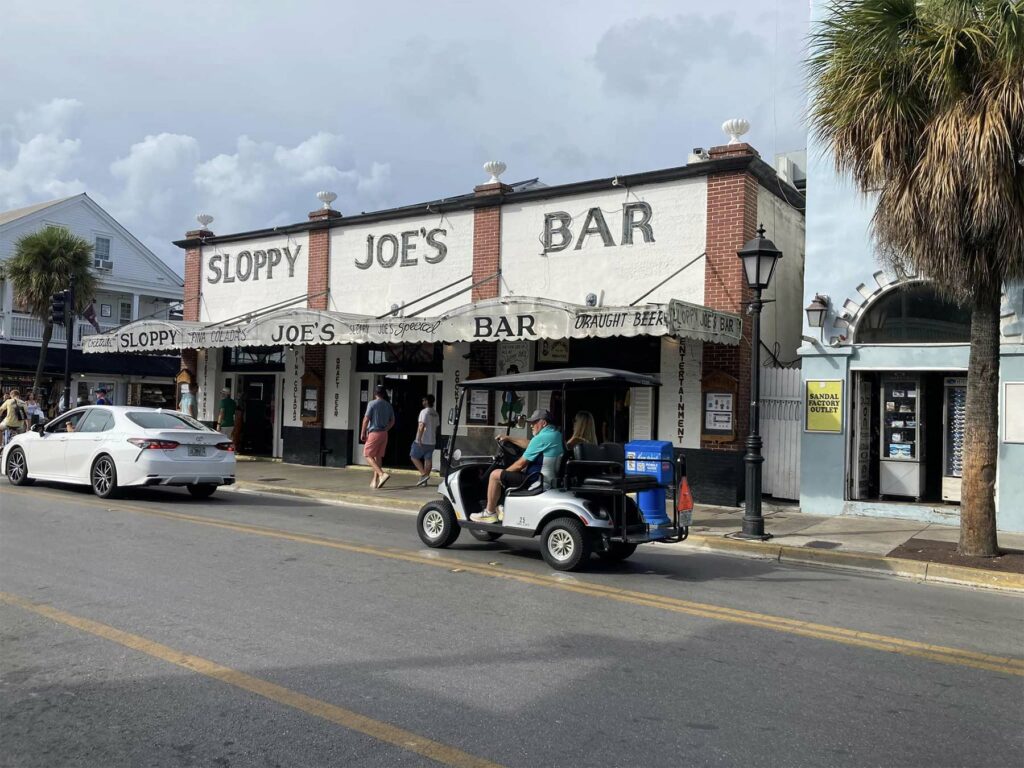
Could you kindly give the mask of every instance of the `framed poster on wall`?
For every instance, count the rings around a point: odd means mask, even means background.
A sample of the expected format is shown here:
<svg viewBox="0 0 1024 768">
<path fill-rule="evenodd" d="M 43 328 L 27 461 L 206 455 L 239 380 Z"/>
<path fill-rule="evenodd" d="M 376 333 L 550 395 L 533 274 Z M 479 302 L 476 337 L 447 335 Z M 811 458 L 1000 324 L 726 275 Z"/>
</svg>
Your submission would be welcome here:
<svg viewBox="0 0 1024 768">
<path fill-rule="evenodd" d="M 1024 382 L 1005 382 L 1004 387 L 1004 395 L 1003 412 L 1004 416 L 1003 431 L 1003 442 L 1010 443 L 1024 443 Z"/>
<path fill-rule="evenodd" d="M 467 424 L 490 424 L 492 399 L 493 399 L 493 392 L 489 390 L 469 390 L 466 407 L 467 419 Z"/>
</svg>

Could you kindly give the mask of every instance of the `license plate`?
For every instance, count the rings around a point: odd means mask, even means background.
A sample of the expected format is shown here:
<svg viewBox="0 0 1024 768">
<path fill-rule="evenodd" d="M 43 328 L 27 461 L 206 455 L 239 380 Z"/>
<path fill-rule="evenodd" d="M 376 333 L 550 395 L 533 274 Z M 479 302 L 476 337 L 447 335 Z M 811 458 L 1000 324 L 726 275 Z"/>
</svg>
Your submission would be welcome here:
<svg viewBox="0 0 1024 768">
<path fill-rule="evenodd" d="M 188 456 L 206 456 L 206 446 L 188 446 Z"/>
</svg>

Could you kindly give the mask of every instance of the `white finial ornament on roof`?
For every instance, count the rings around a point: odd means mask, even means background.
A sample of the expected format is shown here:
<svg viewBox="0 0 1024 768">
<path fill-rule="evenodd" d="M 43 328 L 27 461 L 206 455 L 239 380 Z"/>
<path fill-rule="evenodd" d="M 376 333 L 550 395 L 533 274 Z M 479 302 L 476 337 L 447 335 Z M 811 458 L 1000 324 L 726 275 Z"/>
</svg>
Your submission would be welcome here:
<svg viewBox="0 0 1024 768">
<path fill-rule="evenodd" d="M 322 202 L 322 209 L 330 211 L 332 202 L 337 199 L 337 194 L 330 191 L 321 191 L 316 194 L 317 199 Z"/>
<path fill-rule="evenodd" d="M 483 166 L 483 170 L 490 175 L 490 179 L 485 183 L 491 184 L 496 183 L 500 183 L 500 176 L 506 169 L 506 164 L 501 161 L 492 160 L 487 162 Z"/>
<path fill-rule="evenodd" d="M 740 137 L 749 131 L 750 125 L 747 120 L 740 118 L 733 118 L 725 121 L 722 125 L 723 132 L 730 137 L 728 144 L 730 145 L 742 143 Z"/>
<path fill-rule="evenodd" d="M 196 219 L 200 225 L 203 229 L 207 229 L 209 225 L 214 219 L 214 217 L 206 213 L 202 213 L 198 215 L 197 214 Z"/>
</svg>

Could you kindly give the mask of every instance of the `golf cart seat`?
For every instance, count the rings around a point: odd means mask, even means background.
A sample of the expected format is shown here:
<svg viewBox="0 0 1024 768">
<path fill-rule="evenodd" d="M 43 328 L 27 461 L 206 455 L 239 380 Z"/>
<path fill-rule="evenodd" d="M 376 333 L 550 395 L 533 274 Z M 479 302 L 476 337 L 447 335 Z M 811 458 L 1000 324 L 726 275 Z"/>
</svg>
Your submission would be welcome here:
<svg viewBox="0 0 1024 768">
<path fill-rule="evenodd" d="M 578 444 L 574 448 L 574 459 L 567 464 L 566 475 L 570 488 L 597 490 L 614 490 L 628 493 L 660 487 L 660 483 L 655 477 L 647 475 L 625 475 L 625 450 L 623 445 L 618 443 L 603 443 L 599 445 Z"/>
<path fill-rule="evenodd" d="M 550 489 L 544 486 L 543 477 L 540 471 L 534 471 L 527 475 L 522 484 L 515 488 L 508 489 L 505 496 L 531 496 L 540 494 Z M 556 482 L 550 487 L 559 487 L 566 462 L 566 455 L 564 452 L 559 458 L 556 465 Z"/>
</svg>

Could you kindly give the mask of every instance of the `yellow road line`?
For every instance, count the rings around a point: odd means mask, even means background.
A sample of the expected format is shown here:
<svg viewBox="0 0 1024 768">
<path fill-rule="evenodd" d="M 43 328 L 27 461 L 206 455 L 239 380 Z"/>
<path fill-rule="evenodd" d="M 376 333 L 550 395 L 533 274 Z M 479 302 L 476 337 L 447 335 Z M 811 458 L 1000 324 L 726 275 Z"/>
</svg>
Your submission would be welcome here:
<svg viewBox="0 0 1024 768">
<path fill-rule="evenodd" d="M 365 555 L 448 569 L 457 568 L 463 572 L 651 608 L 677 613 L 761 628 L 784 633 L 926 659 L 933 661 L 1020 676 L 1024 676 L 1024 659 L 1000 656 L 787 618 L 655 594 L 617 588 L 580 580 L 532 573 L 519 569 L 479 564 L 434 553 L 430 556 L 408 550 L 353 543 L 315 535 L 295 533 L 279 529 L 122 503 L 101 502 L 90 498 L 80 500 L 83 504 L 202 525 L 237 532 L 329 548 Z M 20 490 L 5 489 L 7 492 L 28 493 Z"/>
<path fill-rule="evenodd" d="M 34 603 L 13 594 L 0 591 L 0 601 L 13 605 L 63 624 L 246 691 L 428 758 L 442 764 L 456 768 L 502 768 L 499 764 L 483 759 L 412 732 L 308 696 L 284 687 L 128 632 L 45 605 Z"/>
</svg>

